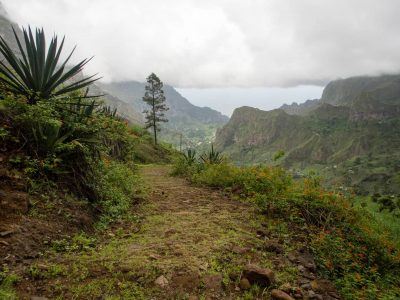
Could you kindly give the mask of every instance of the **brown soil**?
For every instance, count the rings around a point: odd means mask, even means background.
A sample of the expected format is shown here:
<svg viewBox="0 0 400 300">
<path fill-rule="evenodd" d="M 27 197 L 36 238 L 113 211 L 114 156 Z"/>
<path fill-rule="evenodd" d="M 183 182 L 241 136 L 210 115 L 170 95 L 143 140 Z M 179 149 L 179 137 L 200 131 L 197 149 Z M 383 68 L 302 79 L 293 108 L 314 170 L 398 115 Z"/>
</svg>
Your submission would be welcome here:
<svg viewBox="0 0 400 300">
<path fill-rule="evenodd" d="M 94 220 L 94 215 L 87 203 L 79 202 L 71 196 L 60 193 L 50 195 L 31 195 L 26 192 L 26 185 L 18 171 L 10 172 L 8 167 L 2 165 L 0 156 L 0 266 L 9 269 L 17 269 L 21 266 L 29 265 L 34 259 L 40 257 L 44 250 L 47 249 L 51 241 L 56 240 L 73 235 L 83 230 L 90 231 Z"/>
</svg>

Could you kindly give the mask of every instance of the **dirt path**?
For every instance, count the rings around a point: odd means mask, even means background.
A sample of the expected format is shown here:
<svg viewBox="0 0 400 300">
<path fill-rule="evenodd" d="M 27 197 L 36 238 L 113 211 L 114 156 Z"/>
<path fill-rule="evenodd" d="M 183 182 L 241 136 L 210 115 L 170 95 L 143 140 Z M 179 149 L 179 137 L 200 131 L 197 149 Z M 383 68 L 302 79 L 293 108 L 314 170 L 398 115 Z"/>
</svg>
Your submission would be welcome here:
<svg viewBox="0 0 400 300">
<path fill-rule="evenodd" d="M 99 238 L 95 248 L 86 247 L 83 251 L 62 254 L 58 253 L 40 262 L 29 271 L 30 280 L 18 286 L 22 296 L 29 299 L 31 295 L 46 296 L 50 299 L 58 297 L 64 299 L 256 299 L 264 293 L 255 286 L 248 290 L 238 288 L 243 268 L 249 261 L 263 267 L 274 267 L 274 256 L 269 256 L 263 249 L 264 240 L 259 230 L 263 230 L 259 216 L 254 210 L 252 205 L 231 199 L 221 191 L 198 187 L 189 184 L 186 180 L 169 176 L 169 166 L 145 166 L 140 170 L 145 183 L 149 190 L 147 198 L 129 219 L 109 229 Z M 289 280 L 294 276 L 289 268 L 289 273 L 277 273 L 278 281 Z"/>
<path fill-rule="evenodd" d="M 148 256 L 154 259 L 148 263 L 153 268 L 157 269 L 169 281 L 167 290 L 172 296 L 204 295 L 221 297 L 231 295 L 235 292 L 235 286 L 227 287 L 229 289 L 222 289 L 223 283 L 230 283 L 232 278 L 239 275 L 242 261 L 243 254 L 251 252 L 251 246 L 258 242 L 254 233 L 255 229 L 252 220 L 255 215 L 251 206 L 230 199 L 221 192 L 209 189 L 191 186 L 186 180 L 168 176 L 168 167 L 147 167 L 142 170 L 145 181 L 151 186 L 148 211 L 141 234 L 146 237 L 146 242 L 140 245 L 148 249 Z"/>
</svg>

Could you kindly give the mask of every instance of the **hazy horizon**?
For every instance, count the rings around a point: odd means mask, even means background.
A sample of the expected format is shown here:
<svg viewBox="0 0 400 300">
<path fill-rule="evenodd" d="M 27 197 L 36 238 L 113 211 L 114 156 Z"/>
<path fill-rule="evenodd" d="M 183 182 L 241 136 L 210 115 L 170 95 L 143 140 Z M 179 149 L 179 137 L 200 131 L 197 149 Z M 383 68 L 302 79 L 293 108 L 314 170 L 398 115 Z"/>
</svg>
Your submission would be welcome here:
<svg viewBox="0 0 400 300">
<path fill-rule="evenodd" d="M 270 110 L 278 108 L 284 104 L 291 104 L 294 102 L 301 103 L 311 99 L 318 99 L 322 96 L 323 87 L 315 86 L 297 86 L 299 87 L 281 88 L 213 88 L 207 89 L 181 88 L 177 88 L 178 92 L 180 93 L 192 103 L 198 106 L 206 106 L 214 109 L 230 117 L 234 109 L 243 106 L 250 106 L 264 110 Z"/>
</svg>

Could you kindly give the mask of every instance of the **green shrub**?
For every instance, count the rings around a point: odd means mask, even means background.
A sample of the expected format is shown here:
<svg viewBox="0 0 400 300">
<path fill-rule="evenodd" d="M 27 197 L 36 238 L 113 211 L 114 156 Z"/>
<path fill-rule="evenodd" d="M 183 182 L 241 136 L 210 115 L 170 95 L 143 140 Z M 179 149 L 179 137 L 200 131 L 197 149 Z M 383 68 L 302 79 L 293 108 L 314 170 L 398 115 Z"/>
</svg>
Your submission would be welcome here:
<svg viewBox="0 0 400 300">
<path fill-rule="evenodd" d="M 196 162 L 196 151 L 192 149 L 188 149 L 186 153 L 182 153 L 183 156 L 186 162 L 189 166 L 195 164 Z"/>
<path fill-rule="evenodd" d="M 54 251 L 59 252 L 75 252 L 86 251 L 94 248 L 96 244 L 96 238 L 87 236 L 83 233 L 76 235 L 71 239 L 66 239 L 56 240 L 52 242 L 51 246 Z"/>
<path fill-rule="evenodd" d="M 223 162 L 223 157 L 220 152 L 214 150 L 213 144 L 212 143 L 211 148 L 208 152 L 204 153 L 200 156 L 200 161 L 201 161 L 206 164 L 219 164 Z"/>
<path fill-rule="evenodd" d="M 100 206 L 103 212 L 102 216 L 101 223 L 106 224 L 124 215 L 129 209 L 140 194 L 140 182 L 139 177 L 135 174 L 133 169 L 124 163 L 115 161 L 106 161 L 98 163 L 95 173 L 95 176 L 97 180 L 94 184 L 94 190 L 96 191 Z"/>
<path fill-rule="evenodd" d="M 238 169 L 229 164 L 225 163 L 218 164 L 207 164 L 192 175 L 191 180 L 194 182 L 205 185 L 213 187 L 218 187 L 225 188 L 232 187 L 236 180 L 237 172 L 238 174 Z"/>
<path fill-rule="evenodd" d="M 186 176 L 195 183 L 222 188 L 229 188 L 232 192 L 253 202 L 259 207 L 260 211 L 276 222 L 290 227 L 295 235 L 298 231 L 303 234 L 305 229 L 309 237 L 308 245 L 314 254 L 318 265 L 318 269 L 322 276 L 328 277 L 334 281 L 345 299 L 394 299 L 400 295 L 400 279 L 398 275 L 400 271 L 400 250 L 390 238 L 388 233 L 382 227 L 373 225 L 376 221 L 365 210 L 357 209 L 351 205 L 352 199 L 342 194 L 324 189 L 320 184 L 321 179 L 313 175 L 298 181 L 292 180 L 290 174 L 280 167 L 236 167 L 225 162 L 220 164 L 202 164 L 202 168 L 194 169 L 181 161 L 174 168 L 179 170 L 179 174 Z M 384 206 L 390 210 L 393 203 L 385 200 Z"/>
</svg>

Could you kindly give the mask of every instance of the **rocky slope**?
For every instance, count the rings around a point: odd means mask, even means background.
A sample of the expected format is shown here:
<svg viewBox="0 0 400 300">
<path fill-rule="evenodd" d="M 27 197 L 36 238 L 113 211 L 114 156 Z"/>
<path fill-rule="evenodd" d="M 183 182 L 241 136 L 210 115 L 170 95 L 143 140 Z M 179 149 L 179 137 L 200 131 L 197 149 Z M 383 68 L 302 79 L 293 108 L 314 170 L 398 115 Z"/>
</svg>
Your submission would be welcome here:
<svg viewBox="0 0 400 300">
<path fill-rule="evenodd" d="M 223 151 L 238 163 L 242 164 L 263 163 L 273 163 L 273 155 L 279 150 L 283 150 L 286 154 L 280 163 L 301 174 L 311 169 L 317 170 L 336 184 L 353 186 L 363 192 L 387 191 L 394 192 L 400 191 L 400 179 L 398 175 L 400 168 L 400 76 L 382 76 L 380 77 L 359 77 L 331 82 L 325 89 L 321 100 L 303 105 L 292 105 L 288 114 L 288 106 L 273 111 L 263 111 L 248 107 L 239 108 L 233 114 L 229 123 L 217 133 L 216 142 L 218 149 Z"/>
</svg>

